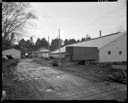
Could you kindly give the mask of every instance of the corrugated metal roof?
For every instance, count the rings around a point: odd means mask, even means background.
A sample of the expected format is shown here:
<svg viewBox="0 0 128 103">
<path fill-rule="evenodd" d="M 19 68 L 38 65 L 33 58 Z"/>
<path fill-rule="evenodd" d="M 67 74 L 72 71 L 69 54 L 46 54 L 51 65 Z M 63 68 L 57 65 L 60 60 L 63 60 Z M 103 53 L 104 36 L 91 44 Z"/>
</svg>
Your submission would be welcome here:
<svg viewBox="0 0 128 103">
<path fill-rule="evenodd" d="M 90 40 L 77 43 L 76 43 L 69 45 L 65 46 L 61 48 L 60 49 L 61 52 L 65 52 L 66 51 L 66 47 L 69 46 L 73 46 L 86 47 L 98 47 L 98 49 L 99 49 L 105 45 L 120 37 L 125 34 L 127 33 L 121 32 L 117 32 L 119 33 L 109 34 L 111 35 L 106 35 L 101 37 L 95 38 Z M 59 49 L 56 50 L 51 53 L 59 53 Z"/>
</svg>

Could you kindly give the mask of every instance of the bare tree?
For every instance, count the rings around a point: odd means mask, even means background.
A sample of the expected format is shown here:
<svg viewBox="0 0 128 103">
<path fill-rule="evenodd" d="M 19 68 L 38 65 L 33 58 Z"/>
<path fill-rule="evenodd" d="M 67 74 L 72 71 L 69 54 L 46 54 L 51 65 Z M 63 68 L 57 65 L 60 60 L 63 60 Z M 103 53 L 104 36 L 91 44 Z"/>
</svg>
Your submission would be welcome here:
<svg viewBox="0 0 128 103">
<path fill-rule="evenodd" d="M 27 12 L 27 10 L 26 9 L 30 7 L 29 3 L 25 2 L 2 2 L 2 38 L 5 40 L 9 38 L 14 32 L 18 33 L 19 31 L 23 31 L 24 28 L 23 28 L 25 24 L 26 24 L 29 19 L 34 19 L 37 17 L 31 13 L 33 12 Z"/>
</svg>

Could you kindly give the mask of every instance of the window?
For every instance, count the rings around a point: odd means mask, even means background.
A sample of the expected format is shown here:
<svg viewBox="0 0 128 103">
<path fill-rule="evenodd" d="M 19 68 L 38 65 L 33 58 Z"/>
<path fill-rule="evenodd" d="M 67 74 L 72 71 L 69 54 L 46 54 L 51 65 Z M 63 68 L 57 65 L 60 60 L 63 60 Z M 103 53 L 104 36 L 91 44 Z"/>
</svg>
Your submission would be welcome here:
<svg viewBox="0 0 128 103">
<path fill-rule="evenodd" d="M 108 55 L 111 55 L 111 51 L 108 51 Z"/>
<path fill-rule="evenodd" d="M 119 51 L 119 54 L 122 54 L 122 51 Z"/>
</svg>

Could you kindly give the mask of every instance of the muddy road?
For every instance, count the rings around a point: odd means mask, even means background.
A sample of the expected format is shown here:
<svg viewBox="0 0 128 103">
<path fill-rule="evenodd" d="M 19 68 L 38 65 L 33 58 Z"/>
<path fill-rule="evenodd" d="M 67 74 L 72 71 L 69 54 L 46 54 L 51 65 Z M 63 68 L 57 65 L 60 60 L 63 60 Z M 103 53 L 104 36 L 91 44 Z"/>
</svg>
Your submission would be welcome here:
<svg viewBox="0 0 128 103">
<path fill-rule="evenodd" d="M 60 69 L 55 69 L 54 67 L 50 66 L 43 66 L 32 61 L 32 59 L 24 59 L 19 62 L 16 68 L 19 75 L 20 80 L 25 86 L 28 89 L 35 95 L 34 98 L 31 99 L 36 100 L 117 100 L 121 101 L 127 98 L 127 86 L 123 84 L 119 84 L 115 83 L 109 85 L 105 85 L 107 84 L 101 82 L 99 83 L 95 83 L 83 78 L 77 76 L 70 73 L 65 72 Z"/>
</svg>

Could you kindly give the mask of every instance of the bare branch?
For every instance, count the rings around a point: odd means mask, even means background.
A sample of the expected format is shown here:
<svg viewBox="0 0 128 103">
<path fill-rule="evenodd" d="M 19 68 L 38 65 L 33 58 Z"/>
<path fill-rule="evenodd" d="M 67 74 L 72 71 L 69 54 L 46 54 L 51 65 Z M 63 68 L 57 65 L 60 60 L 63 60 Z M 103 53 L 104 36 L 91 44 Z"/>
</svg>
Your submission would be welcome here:
<svg viewBox="0 0 128 103">
<path fill-rule="evenodd" d="M 24 24 L 25 26 L 26 21 L 32 18 L 32 19 L 36 19 L 36 15 L 35 17 L 31 12 L 28 12 L 30 13 L 26 12 L 26 10 L 29 6 L 28 3 L 19 2 L 21 3 L 15 2 L 2 2 L 2 36 L 4 36 L 4 38 L 8 38 L 6 37 L 10 36 L 11 33 L 15 31 L 15 32 L 23 29 L 20 28 L 23 28 Z"/>
</svg>

